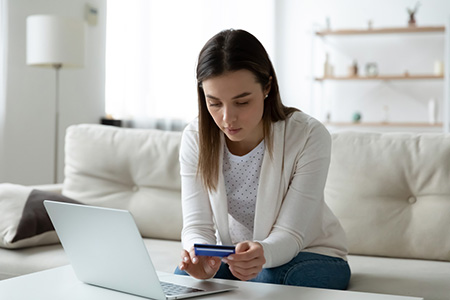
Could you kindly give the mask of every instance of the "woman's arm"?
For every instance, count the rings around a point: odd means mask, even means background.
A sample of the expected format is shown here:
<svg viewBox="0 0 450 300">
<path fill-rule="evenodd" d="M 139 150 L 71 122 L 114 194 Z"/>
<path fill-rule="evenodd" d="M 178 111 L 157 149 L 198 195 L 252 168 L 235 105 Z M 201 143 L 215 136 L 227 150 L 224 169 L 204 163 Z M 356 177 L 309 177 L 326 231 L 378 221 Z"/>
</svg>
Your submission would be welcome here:
<svg viewBox="0 0 450 300">
<path fill-rule="evenodd" d="M 188 126 L 183 133 L 180 151 L 180 166 L 182 198 L 183 224 L 182 237 L 183 248 L 189 252 L 194 243 L 201 243 L 216 244 L 215 230 L 213 220 L 211 206 L 209 200 L 208 194 L 201 183 L 200 176 L 197 176 L 198 150 L 198 134 L 196 130 L 192 129 Z"/>
<path fill-rule="evenodd" d="M 284 165 L 284 172 L 292 171 L 289 185 L 281 206 L 279 214 L 271 232 L 268 237 L 260 242 L 263 247 L 266 260 L 264 267 L 275 267 L 287 263 L 316 238 L 324 235 L 323 229 L 324 201 L 323 194 L 330 160 L 331 140 L 329 133 L 319 122 L 315 121 L 310 126 L 308 131 L 299 132 L 299 134 L 307 134 L 303 138 L 306 143 L 289 146 L 290 152 L 285 155 L 295 158 L 284 162 L 292 165 Z"/>
<path fill-rule="evenodd" d="M 213 257 L 197 257 L 193 249 L 193 244 L 198 243 L 215 244 L 216 240 L 214 224 L 208 194 L 203 187 L 202 183 L 199 176 L 197 176 L 198 152 L 198 136 L 197 131 L 193 130 L 189 126 L 183 133 L 180 151 L 180 159 L 182 191 L 183 226 L 182 235 L 183 249 L 181 253 L 181 260 L 179 268 L 197 279 L 205 279 L 212 278 L 216 273 L 220 266 L 220 259 Z"/>
</svg>

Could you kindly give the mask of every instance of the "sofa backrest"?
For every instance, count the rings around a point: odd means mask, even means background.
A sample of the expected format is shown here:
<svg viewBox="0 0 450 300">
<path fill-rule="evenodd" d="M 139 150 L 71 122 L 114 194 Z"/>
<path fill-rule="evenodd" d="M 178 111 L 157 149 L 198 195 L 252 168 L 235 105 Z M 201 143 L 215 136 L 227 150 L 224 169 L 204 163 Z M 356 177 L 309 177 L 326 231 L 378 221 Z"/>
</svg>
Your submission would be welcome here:
<svg viewBox="0 0 450 300">
<path fill-rule="evenodd" d="M 332 134 L 332 153 L 329 173 L 325 191 L 325 198 L 330 207 L 340 220 L 347 234 L 350 252 L 354 254 L 442 260 L 450 261 L 450 135 L 440 134 L 388 133 L 366 133 L 349 132 Z"/>
<path fill-rule="evenodd" d="M 450 260 L 450 137 L 444 134 L 428 134 L 388 133 L 384 134 L 347 132 L 332 134 L 332 153 L 329 173 L 325 189 L 325 199 L 342 224 L 347 234 L 351 254 L 425 259 Z M 63 192 L 66 196 L 88 204 L 131 210 L 143 237 L 179 240 L 182 226 L 180 180 L 178 159 L 181 133 L 144 129 L 128 129 L 98 125 L 74 125 L 67 130 L 66 141 L 65 178 Z"/>
<path fill-rule="evenodd" d="M 143 237 L 171 239 L 179 240 L 182 226 L 179 158 L 178 160 L 181 133 L 146 129 L 129 129 L 100 125 L 90 125 L 84 124 L 69 127 L 66 134 L 65 155 L 65 178 L 63 186 L 63 194 L 86 204 L 130 210 L 133 215 Z"/>
</svg>

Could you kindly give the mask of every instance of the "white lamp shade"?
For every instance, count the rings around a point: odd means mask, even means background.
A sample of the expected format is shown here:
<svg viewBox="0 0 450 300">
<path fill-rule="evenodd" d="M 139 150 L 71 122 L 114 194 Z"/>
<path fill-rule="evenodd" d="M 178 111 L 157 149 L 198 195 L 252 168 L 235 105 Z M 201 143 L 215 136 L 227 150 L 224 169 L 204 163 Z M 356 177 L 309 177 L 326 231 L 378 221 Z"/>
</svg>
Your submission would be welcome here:
<svg viewBox="0 0 450 300">
<path fill-rule="evenodd" d="M 84 65 L 85 53 L 85 26 L 84 21 L 65 17 L 50 15 L 35 15 L 27 17 L 27 64 L 30 65 L 44 67 L 52 67 L 59 64 L 63 67 L 81 67 Z"/>
</svg>

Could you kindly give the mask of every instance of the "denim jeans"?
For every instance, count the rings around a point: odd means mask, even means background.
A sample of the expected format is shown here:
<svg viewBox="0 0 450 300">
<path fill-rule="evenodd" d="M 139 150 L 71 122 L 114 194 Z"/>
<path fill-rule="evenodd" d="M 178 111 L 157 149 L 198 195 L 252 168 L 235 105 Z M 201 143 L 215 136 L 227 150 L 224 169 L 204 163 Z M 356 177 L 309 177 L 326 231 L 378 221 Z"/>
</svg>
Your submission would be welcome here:
<svg viewBox="0 0 450 300">
<path fill-rule="evenodd" d="M 257 282 L 290 285 L 319 288 L 335 289 L 346 290 L 350 279 L 351 273 L 348 263 L 344 259 L 306 252 L 300 252 L 296 257 L 286 264 L 273 268 L 262 269 L 258 276 L 250 281 Z M 214 278 L 238 280 L 230 271 L 227 264 L 222 263 L 220 268 Z M 181 271 L 177 268 L 174 274 L 183 275 L 189 275 L 185 272 Z"/>
</svg>

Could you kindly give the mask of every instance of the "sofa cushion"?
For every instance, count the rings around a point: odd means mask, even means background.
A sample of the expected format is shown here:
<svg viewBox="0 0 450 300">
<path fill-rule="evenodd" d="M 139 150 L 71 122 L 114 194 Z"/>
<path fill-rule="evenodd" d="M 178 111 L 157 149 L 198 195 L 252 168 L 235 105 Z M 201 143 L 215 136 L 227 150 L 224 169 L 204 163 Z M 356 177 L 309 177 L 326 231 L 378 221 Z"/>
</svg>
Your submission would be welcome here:
<svg viewBox="0 0 450 300">
<path fill-rule="evenodd" d="M 428 300 L 449 300 L 450 262 L 410 259 L 406 259 L 349 255 L 348 259 L 352 274 L 348 289 L 352 291 L 366 292 L 419 297 Z"/>
<path fill-rule="evenodd" d="M 326 201 L 340 220 L 347 234 L 350 253 L 356 254 L 408 258 L 450 260 L 450 241 L 448 233 L 450 226 L 450 135 L 442 134 L 384 133 L 368 133 L 349 132 L 333 134 L 332 153 L 329 173 L 325 190 Z"/>
<path fill-rule="evenodd" d="M 0 210 L 2 213 L 2 218 L 0 218 L 0 247 L 9 248 L 19 248 L 55 243 L 59 241 L 43 204 L 43 200 L 51 200 L 64 202 L 79 203 L 58 193 L 37 190 L 30 187 L 6 183 L 0 185 Z"/>
<path fill-rule="evenodd" d="M 45 246 L 20 249 L 10 249 L 0 248 L 0 280 L 6 279 L 31 273 L 70 264 L 61 244 L 54 244 Z M 182 247 L 181 242 L 177 241 L 150 239 L 143 239 L 153 263 L 155 270 L 172 273 L 180 262 L 180 255 Z"/>
<path fill-rule="evenodd" d="M 66 134 L 65 157 L 65 178 L 63 188 L 63 193 L 86 204 L 130 210 L 142 235 L 147 238 L 180 239 L 182 223 L 181 210 L 181 184 L 179 164 L 179 146 L 181 138 L 181 133 L 147 129 L 133 129 L 99 125 L 82 124 L 69 127 Z"/>
</svg>

